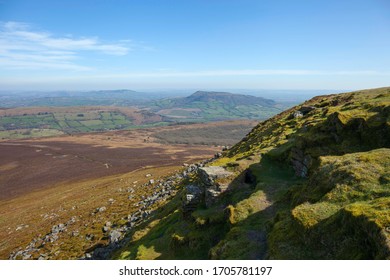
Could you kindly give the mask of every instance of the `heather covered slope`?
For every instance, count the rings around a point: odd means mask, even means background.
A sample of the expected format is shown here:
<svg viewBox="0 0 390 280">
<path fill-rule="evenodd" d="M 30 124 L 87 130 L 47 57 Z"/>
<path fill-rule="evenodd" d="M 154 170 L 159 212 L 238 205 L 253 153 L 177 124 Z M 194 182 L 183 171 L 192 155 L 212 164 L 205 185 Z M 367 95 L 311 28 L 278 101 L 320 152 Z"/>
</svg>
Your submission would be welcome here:
<svg viewBox="0 0 390 280">
<path fill-rule="evenodd" d="M 222 176 L 200 167 L 181 183 L 179 195 L 157 213 L 152 222 L 143 224 L 129 232 L 129 241 L 114 257 L 145 259 L 153 258 L 168 259 L 349 259 L 390 259 L 390 87 L 335 95 L 319 96 L 259 124 L 242 140 L 208 165 L 222 167 L 230 175 Z"/>
</svg>

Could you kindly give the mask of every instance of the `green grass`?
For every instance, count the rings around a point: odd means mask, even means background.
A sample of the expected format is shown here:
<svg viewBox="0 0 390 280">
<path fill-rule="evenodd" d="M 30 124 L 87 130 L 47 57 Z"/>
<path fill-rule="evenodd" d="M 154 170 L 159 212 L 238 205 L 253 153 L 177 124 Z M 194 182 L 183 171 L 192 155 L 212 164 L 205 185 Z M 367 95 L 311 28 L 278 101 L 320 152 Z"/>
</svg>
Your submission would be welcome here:
<svg viewBox="0 0 390 280">
<path fill-rule="evenodd" d="M 166 100 L 164 101 L 158 101 L 154 103 L 157 107 L 156 111 L 163 109 L 172 109 L 166 115 L 170 117 L 175 116 L 181 116 L 176 121 L 207 121 L 226 120 L 249 119 L 263 120 L 273 116 L 281 111 L 276 107 L 267 107 L 255 104 L 253 105 L 237 105 L 214 100 L 206 102 L 200 101 L 194 101 L 189 104 L 175 108 L 173 103 Z M 195 109 L 200 110 L 195 113 L 188 111 L 184 109 Z"/>
<path fill-rule="evenodd" d="M 90 127 L 91 126 L 99 126 L 103 125 L 103 122 L 100 120 L 87 120 L 83 121 L 79 121 L 80 124 L 84 126 Z"/>
<path fill-rule="evenodd" d="M 291 217 L 287 212 L 283 221 L 284 226 L 283 231 L 292 232 L 287 236 L 281 233 L 279 225 L 282 221 L 277 221 L 270 235 L 270 242 L 271 254 L 276 258 L 326 258 L 330 259 L 349 258 L 389 258 L 390 248 L 387 244 L 390 238 L 384 229 L 390 224 L 390 182 L 388 178 L 390 171 L 390 149 L 378 149 L 372 151 L 348 154 L 341 156 L 323 157 L 317 171 L 313 174 L 302 188 L 297 188 L 292 195 L 295 206 L 291 210 Z M 292 233 L 296 244 L 291 247 L 290 241 Z M 291 255 L 291 251 L 302 252 L 296 256 Z M 303 254 L 304 250 L 310 251 L 311 255 Z M 371 244 L 372 248 L 367 248 L 367 243 Z M 290 245 L 285 247 L 281 246 L 286 243 Z"/>
<path fill-rule="evenodd" d="M 20 115 L 22 116 L 2 117 L 0 119 L 0 127 L 4 130 L 22 129 L 35 128 L 59 128 L 53 115 Z"/>
<path fill-rule="evenodd" d="M 3 139 L 16 138 L 20 138 L 39 137 L 39 133 L 23 135 L 17 131 L 21 130 L 26 130 L 30 131 L 34 129 L 58 130 L 64 133 L 75 133 L 82 132 L 103 131 L 109 129 L 126 129 L 134 127 L 132 120 L 128 117 L 120 112 L 112 111 L 83 111 L 80 108 L 80 112 L 58 113 L 40 113 L 28 115 L 20 115 L 0 117 L 0 131 L 9 131 L 1 134 Z M 48 136 L 56 135 L 59 133 L 48 133 Z M 161 123 L 156 122 L 155 125 L 161 125 Z M 42 137 L 46 136 L 46 134 L 42 132 Z"/>
</svg>

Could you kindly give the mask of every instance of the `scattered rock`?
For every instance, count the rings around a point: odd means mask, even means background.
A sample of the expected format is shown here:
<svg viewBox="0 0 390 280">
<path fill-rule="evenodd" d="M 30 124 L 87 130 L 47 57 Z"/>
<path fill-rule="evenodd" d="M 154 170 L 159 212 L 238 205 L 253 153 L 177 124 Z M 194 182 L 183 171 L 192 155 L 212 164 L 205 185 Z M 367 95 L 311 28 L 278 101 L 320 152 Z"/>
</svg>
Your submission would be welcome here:
<svg viewBox="0 0 390 280">
<path fill-rule="evenodd" d="M 299 118 L 303 117 L 303 113 L 300 111 L 295 111 L 293 114 L 293 118 Z"/>
<path fill-rule="evenodd" d="M 39 260 L 47 260 L 48 258 L 49 257 L 45 254 L 41 254 L 38 259 Z"/>
<path fill-rule="evenodd" d="M 87 234 L 85 237 L 85 238 L 87 241 L 91 241 L 94 240 L 94 236 L 95 238 L 94 234 Z"/>
<path fill-rule="evenodd" d="M 76 216 L 75 216 L 71 217 L 71 219 L 67 222 L 67 226 L 68 225 L 74 224 L 77 220 Z"/>
<path fill-rule="evenodd" d="M 66 228 L 67 227 L 63 224 L 59 224 L 54 226 L 53 225 L 51 232 L 53 234 L 57 234 L 64 231 Z"/>
<path fill-rule="evenodd" d="M 23 228 L 27 228 L 30 226 L 26 225 L 22 224 L 23 225 L 18 225 L 15 230 L 15 231 L 19 231 L 25 229 Z"/>
<path fill-rule="evenodd" d="M 114 231 L 111 231 L 109 235 L 110 241 L 111 243 L 115 243 L 119 241 L 119 240 L 122 236 L 122 233 L 117 230 L 112 230 Z"/>
<path fill-rule="evenodd" d="M 130 187 L 127 189 L 128 194 L 129 193 L 134 193 L 134 189 Z"/>
<path fill-rule="evenodd" d="M 219 159 L 218 158 L 222 157 L 222 153 L 216 153 L 214 156 L 215 159 Z"/>
</svg>

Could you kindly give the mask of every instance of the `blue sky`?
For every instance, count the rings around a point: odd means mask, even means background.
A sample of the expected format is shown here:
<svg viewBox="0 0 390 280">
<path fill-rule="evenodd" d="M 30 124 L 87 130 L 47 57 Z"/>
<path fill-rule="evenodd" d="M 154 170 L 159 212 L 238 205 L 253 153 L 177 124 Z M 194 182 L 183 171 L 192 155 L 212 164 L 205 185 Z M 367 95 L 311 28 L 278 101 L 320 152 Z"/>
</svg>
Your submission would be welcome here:
<svg viewBox="0 0 390 280">
<path fill-rule="evenodd" d="M 0 0 L 0 89 L 31 89 L 52 90 L 63 89 L 74 90 L 128 88 L 133 89 L 178 89 L 182 88 L 207 89 L 354 89 L 390 86 L 390 1 L 386 0 L 325 0 L 297 0 L 293 1 L 271 0 L 222 0 L 162 0 L 158 1 L 146 0 L 84 1 Z"/>
</svg>

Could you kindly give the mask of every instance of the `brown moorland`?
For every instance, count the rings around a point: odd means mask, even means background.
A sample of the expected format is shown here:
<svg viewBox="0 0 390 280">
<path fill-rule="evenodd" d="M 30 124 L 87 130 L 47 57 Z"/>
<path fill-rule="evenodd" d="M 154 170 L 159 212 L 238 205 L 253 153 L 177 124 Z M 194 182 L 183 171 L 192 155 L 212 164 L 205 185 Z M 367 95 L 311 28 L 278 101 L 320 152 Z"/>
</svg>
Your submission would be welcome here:
<svg viewBox="0 0 390 280">
<path fill-rule="evenodd" d="M 35 139 L 13 140 L 0 141 L 0 259 L 7 259 L 12 252 L 26 247 L 32 240 L 41 238 L 50 232 L 53 226 L 73 220 L 58 241 L 46 243 L 40 252 L 45 252 L 45 258 L 56 259 L 72 259 L 82 257 L 90 248 L 108 242 L 102 228 L 107 221 L 120 225 L 123 218 L 137 209 L 135 205 L 142 197 L 152 194 L 154 189 L 142 186 L 151 179 L 156 180 L 179 171 L 184 163 L 196 162 L 210 157 L 222 149 L 216 146 L 159 143 L 159 139 L 154 138 L 155 133 L 175 130 L 175 136 L 179 137 L 178 130 L 199 129 L 203 127 L 213 127 L 224 125 L 228 128 L 244 122 L 222 122 L 217 124 L 209 124 L 185 125 L 123 131 L 114 131 L 51 137 Z M 98 207 L 106 207 L 107 211 L 93 215 Z M 127 191 L 130 186 L 135 191 L 131 200 Z M 85 236 L 95 236 L 90 240 Z M 150 178 L 145 175 L 151 174 Z"/>
<path fill-rule="evenodd" d="M 184 145 L 165 145 L 148 142 L 148 131 L 112 132 L 40 139 L 11 141 L 0 142 L 0 199 L 11 198 L 44 187 L 50 186 L 57 183 L 72 182 L 124 173 L 152 166 L 180 165 L 188 161 L 206 158 L 214 154 L 219 149 L 214 147 L 204 147 Z"/>
</svg>

